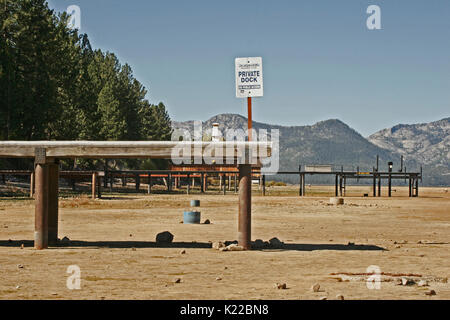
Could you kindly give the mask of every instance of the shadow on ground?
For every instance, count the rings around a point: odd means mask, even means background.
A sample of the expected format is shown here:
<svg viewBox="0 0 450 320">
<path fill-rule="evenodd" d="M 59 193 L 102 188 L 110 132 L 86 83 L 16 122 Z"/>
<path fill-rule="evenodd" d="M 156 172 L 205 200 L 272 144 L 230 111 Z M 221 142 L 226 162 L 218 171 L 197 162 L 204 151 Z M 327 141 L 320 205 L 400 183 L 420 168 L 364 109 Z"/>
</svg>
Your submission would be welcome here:
<svg viewBox="0 0 450 320">
<path fill-rule="evenodd" d="M 185 242 L 159 243 L 148 241 L 91 241 L 71 240 L 67 243 L 60 243 L 57 245 L 49 246 L 49 249 L 57 249 L 94 248 L 173 248 L 196 249 L 201 249 L 212 248 L 212 243 L 206 242 Z M 367 251 L 382 251 L 387 249 L 373 245 L 364 245 L 324 244 L 299 244 L 294 243 L 290 244 L 285 244 L 281 247 L 277 248 L 271 248 L 253 249 L 260 251 L 276 252 L 285 251 L 306 251 L 327 250 L 350 251 L 364 250 Z M 22 244 L 26 247 L 29 248 L 34 246 L 34 242 L 30 240 L 0 240 L 0 247 L 15 247 L 20 248 Z"/>
</svg>

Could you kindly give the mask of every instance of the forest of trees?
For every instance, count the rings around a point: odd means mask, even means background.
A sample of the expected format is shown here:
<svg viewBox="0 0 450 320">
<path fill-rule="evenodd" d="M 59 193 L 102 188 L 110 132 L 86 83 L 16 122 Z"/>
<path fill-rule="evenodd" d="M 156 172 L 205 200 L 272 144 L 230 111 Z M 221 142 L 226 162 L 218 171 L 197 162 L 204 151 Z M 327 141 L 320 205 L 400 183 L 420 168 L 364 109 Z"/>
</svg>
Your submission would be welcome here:
<svg viewBox="0 0 450 320">
<path fill-rule="evenodd" d="M 87 35 L 68 28 L 69 16 L 65 13 L 59 14 L 50 9 L 45 0 L 0 0 L 0 140 L 170 140 L 172 131 L 170 118 L 163 103 L 152 105 L 146 98 L 147 90 L 134 77 L 129 65 L 120 63 L 114 53 L 92 49 Z M 147 161 L 127 161 L 120 164 L 131 166 L 155 166 Z M 97 161 L 79 161 L 74 165 L 84 167 L 98 167 L 101 163 Z M 2 166 L 14 164 L 23 166 L 23 162 L 3 160 Z"/>
</svg>

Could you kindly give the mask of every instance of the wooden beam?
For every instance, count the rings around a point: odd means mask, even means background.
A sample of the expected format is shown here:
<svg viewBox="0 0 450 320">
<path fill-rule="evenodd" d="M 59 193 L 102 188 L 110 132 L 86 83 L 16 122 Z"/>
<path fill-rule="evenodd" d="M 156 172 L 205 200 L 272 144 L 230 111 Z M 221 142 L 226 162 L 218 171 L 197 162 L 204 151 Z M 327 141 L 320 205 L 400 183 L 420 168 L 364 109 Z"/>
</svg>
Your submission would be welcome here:
<svg viewBox="0 0 450 320">
<path fill-rule="evenodd" d="M 241 157 L 250 150 L 255 151 L 258 159 L 259 150 L 263 148 L 267 150 L 267 156 L 271 155 L 271 142 L 243 142 L 239 141 L 219 142 L 184 142 L 162 141 L 62 141 L 0 141 L 0 158 L 35 158 L 35 149 L 46 149 L 46 158 L 85 158 L 94 159 L 113 158 L 117 159 L 136 158 L 149 158 L 172 159 L 178 147 L 179 156 L 188 156 L 190 152 L 190 159 L 207 154 L 210 159 L 214 157 L 225 159 L 228 155 L 236 158 Z"/>
</svg>

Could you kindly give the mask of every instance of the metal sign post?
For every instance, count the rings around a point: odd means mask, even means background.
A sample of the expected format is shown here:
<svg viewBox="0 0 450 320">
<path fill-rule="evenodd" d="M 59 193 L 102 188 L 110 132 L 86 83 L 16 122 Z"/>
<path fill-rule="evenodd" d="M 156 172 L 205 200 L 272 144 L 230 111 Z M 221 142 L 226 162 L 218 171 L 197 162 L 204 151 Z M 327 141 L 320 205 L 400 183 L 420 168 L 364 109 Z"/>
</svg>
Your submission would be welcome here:
<svg viewBox="0 0 450 320">
<path fill-rule="evenodd" d="M 249 57 L 245 58 L 235 58 L 236 85 L 236 98 L 247 98 L 248 120 L 248 141 L 252 141 L 252 97 L 263 97 L 263 82 L 262 57 Z M 246 250 L 251 249 L 251 164 L 239 164 L 239 210 L 238 233 L 238 243 Z"/>
</svg>

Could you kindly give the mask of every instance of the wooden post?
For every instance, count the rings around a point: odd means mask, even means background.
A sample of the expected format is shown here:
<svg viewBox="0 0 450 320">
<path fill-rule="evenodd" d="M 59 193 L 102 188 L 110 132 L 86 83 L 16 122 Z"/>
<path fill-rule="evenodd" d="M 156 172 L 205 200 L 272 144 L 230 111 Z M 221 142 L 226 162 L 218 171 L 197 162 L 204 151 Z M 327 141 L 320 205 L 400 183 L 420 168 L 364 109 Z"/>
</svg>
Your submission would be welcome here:
<svg viewBox="0 0 450 320">
<path fill-rule="evenodd" d="M 208 182 L 207 178 L 207 174 L 204 174 L 204 180 L 203 184 L 204 192 L 208 191 L 207 190 L 207 182 Z"/>
<path fill-rule="evenodd" d="M 97 188 L 98 198 L 100 199 L 102 195 L 101 190 L 102 192 L 102 185 L 101 178 L 102 177 L 98 176 L 97 183 Z"/>
<path fill-rule="evenodd" d="M 303 177 L 301 173 L 299 176 L 299 196 L 301 197 L 303 194 L 303 189 L 302 191 L 303 184 L 303 180 L 302 182 Z"/>
<path fill-rule="evenodd" d="M 135 176 L 135 180 L 136 184 L 135 182 L 136 191 L 139 192 L 140 190 L 140 176 L 141 175 L 137 174 Z"/>
<path fill-rule="evenodd" d="M 152 176 L 150 172 L 148 175 L 148 194 L 151 194 L 152 190 L 151 191 L 152 187 Z"/>
<path fill-rule="evenodd" d="M 92 193 L 92 199 L 94 200 L 96 199 L 96 195 L 97 179 L 97 173 L 93 173 L 92 176 L 92 181 L 91 185 Z"/>
<path fill-rule="evenodd" d="M 54 245 L 57 244 L 58 236 L 58 201 L 59 179 L 59 164 L 56 160 L 55 163 L 48 164 L 48 244 Z"/>
<path fill-rule="evenodd" d="M 415 197 L 418 197 L 419 195 L 419 178 L 417 178 L 416 181 L 416 188 Z"/>
<path fill-rule="evenodd" d="M 412 197 L 412 183 L 411 178 L 410 176 L 408 180 L 409 182 L 409 197 Z"/>
<path fill-rule="evenodd" d="M 35 249 L 40 250 L 44 249 L 48 247 L 48 193 L 49 189 L 48 178 L 49 178 L 48 171 L 48 164 L 35 164 L 35 181 L 36 186 L 35 203 L 35 224 L 34 241 L 34 245 Z"/>
<path fill-rule="evenodd" d="M 265 182 L 266 178 L 265 180 L 265 175 L 262 175 L 262 195 L 265 196 L 266 194 L 266 187 Z"/>
<path fill-rule="evenodd" d="M 204 193 L 204 175 L 205 174 L 201 173 L 200 182 L 201 193 Z"/>
<path fill-rule="evenodd" d="M 303 174 L 302 181 L 302 196 L 305 196 L 306 194 L 306 183 L 305 174 Z"/>
<path fill-rule="evenodd" d="M 30 176 L 30 198 L 33 198 L 34 197 L 35 189 L 35 174 L 33 171 Z"/>
<path fill-rule="evenodd" d="M 223 195 L 226 195 L 226 183 L 225 174 L 222 175 L 223 187 Z"/>
<path fill-rule="evenodd" d="M 238 184 L 237 181 L 237 174 L 234 174 L 234 193 L 237 193 L 238 186 L 236 185 Z"/>
<path fill-rule="evenodd" d="M 376 177 L 375 168 L 373 168 L 373 197 L 376 197 Z"/>
<path fill-rule="evenodd" d="M 335 196 L 338 197 L 338 176 L 336 173 L 335 178 Z"/>
<path fill-rule="evenodd" d="M 378 174 L 378 197 L 381 197 L 381 176 L 382 175 Z"/>
<path fill-rule="evenodd" d="M 343 179 L 342 174 L 339 178 L 339 191 L 341 198 L 343 195 Z"/>
<path fill-rule="evenodd" d="M 388 197 L 391 197 L 392 195 L 392 186 L 391 173 L 389 173 L 388 178 Z"/>
<path fill-rule="evenodd" d="M 190 186 L 191 188 L 190 181 L 190 175 L 188 172 L 187 177 L 187 193 L 189 196 L 190 192 Z"/>
<path fill-rule="evenodd" d="M 251 165 L 247 164 L 240 164 L 239 167 L 239 208 L 238 231 L 238 241 L 240 246 L 247 250 L 251 249 Z"/>
</svg>

